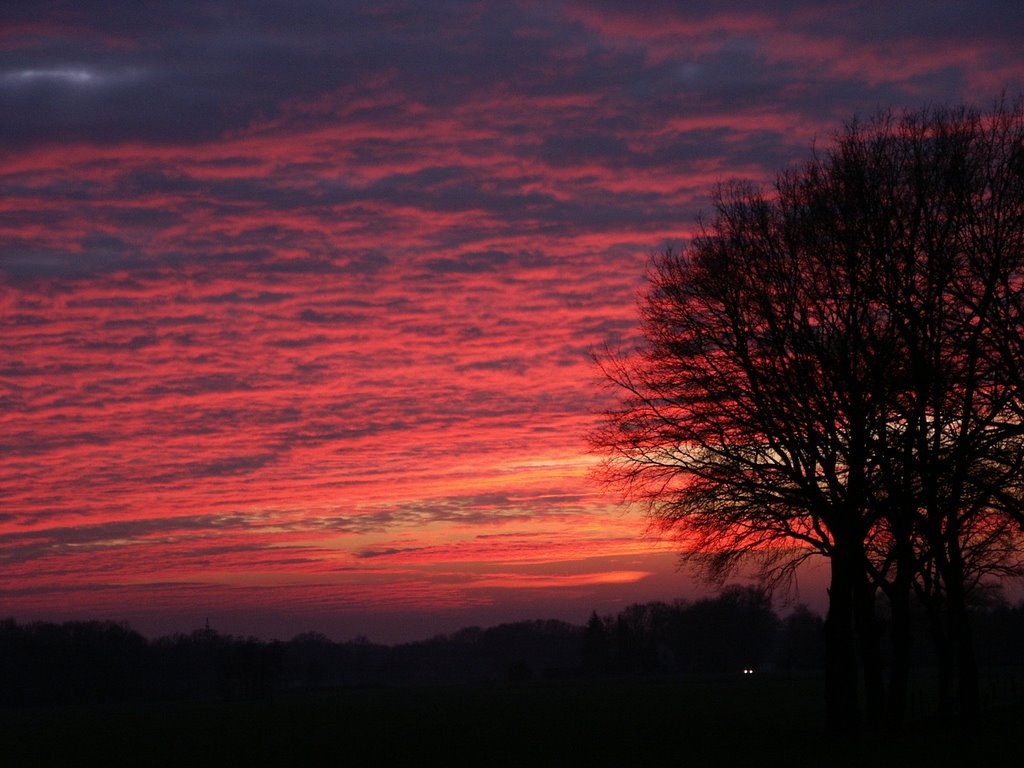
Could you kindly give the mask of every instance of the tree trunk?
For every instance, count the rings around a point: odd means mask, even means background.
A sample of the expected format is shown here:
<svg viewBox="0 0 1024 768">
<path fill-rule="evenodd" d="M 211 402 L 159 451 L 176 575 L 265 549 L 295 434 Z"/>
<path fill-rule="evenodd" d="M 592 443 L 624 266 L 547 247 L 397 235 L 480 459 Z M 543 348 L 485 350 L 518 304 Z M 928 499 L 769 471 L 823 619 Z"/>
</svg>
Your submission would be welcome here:
<svg viewBox="0 0 1024 768">
<path fill-rule="evenodd" d="M 880 634 L 875 611 L 876 587 L 871 583 L 866 574 L 858 574 L 856 588 L 855 621 L 861 660 L 865 695 L 865 720 L 867 725 L 874 728 L 881 725 L 885 699 L 883 668 L 883 662 L 880 644 Z"/>
<path fill-rule="evenodd" d="M 957 672 L 957 695 L 961 725 L 971 731 L 980 724 L 980 696 L 977 664 L 974 651 L 973 634 L 962 579 L 954 579 L 952 584 L 947 581 L 948 595 L 948 611 L 951 639 L 953 647 Z"/>
<path fill-rule="evenodd" d="M 905 723 L 912 642 L 912 637 L 909 584 L 898 582 L 890 594 L 891 618 L 892 656 L 890 666 L 889 691 L 886 712 L 887 727 L 894 732 L 900 730 Z"/>
<path fill-rule="evenodd" d="M 949 638 L 952 646 L 957 672 L 957 696 L 960 723 L 966 730 L 972 730 L 980 724 L 980 697 L 978 673 L 974 649 L 973 636 L 967 600 L 967 590 L 965 582 L 965 565 L 959 535 L 958 519 L 955 514 L 949 516 L 945 532 L 946 544 L 945 556 L 939 559 L 941 575 L 946 587 Z"/>
<path fill-rule="evenodd" d="M 857 664 L 853 617 L 853 592 L 849 558 L 834 550 L 831 559 L 831 582 L 829 590 L 829 606 L 824 626 L 825 644 L 825 679 L 826 727 L 830 733 L 836 736 L 849 736 L 855 734 L 859 725 L 857 693 Z"/>
<path fill-rule="evenodd" d="M 938 704 L 936 714 L 940 720 L 951 723 L 954 711 L 953 694 L 954 670 L 954 660 L 946 623 L 939 596 L 935 594 L 922 595 L 926 606 L 932 640 L 936 654 L 938 679 Z"/>
</svg>

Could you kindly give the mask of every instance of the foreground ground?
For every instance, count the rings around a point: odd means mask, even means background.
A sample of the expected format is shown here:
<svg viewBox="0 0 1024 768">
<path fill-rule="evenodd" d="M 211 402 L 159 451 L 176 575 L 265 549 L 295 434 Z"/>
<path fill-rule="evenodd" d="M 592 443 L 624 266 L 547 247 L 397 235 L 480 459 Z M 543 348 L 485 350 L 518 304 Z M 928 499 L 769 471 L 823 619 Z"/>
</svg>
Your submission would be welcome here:
<svg viewBox="0 0 1024 768">
<path fill-rule="evenodd" d="M 1024 711 L 1015 683 L 989 696 L 983 732 L 967 736 L 929 717 L 923 695 L 913 701 L 913 722 L 900 738 L 868 736 L 853 744 L 829 746 L 821 737 L 820 681 L 811 677 L 736 676 L 670 682 L 569 682 L 445 688 L 368 688 L 279 694 L 257 701 L 183 703 L 0 711 L 0 733 L 7 759 L 31 759 L 33 764 L 76 764 L 93 755 L 107 765 L 266 764 L 339 764 L 410 765 L 436 761 L 446 765 L 527 766 L 600 765 L 789 766 L 872 766 L 1019 765 L 1023 749 L 1016 737 Z"/>
</svg>

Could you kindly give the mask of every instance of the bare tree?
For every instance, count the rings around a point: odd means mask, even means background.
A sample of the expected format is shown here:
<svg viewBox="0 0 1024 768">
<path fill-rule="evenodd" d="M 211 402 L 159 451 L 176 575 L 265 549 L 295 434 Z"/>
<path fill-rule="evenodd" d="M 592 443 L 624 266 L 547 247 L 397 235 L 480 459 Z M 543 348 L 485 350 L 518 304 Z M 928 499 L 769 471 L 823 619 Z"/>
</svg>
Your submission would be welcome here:
<svg viewBox="0 0 1024 768">
<path fill-rule="evenodd" d="M 641 311 L 645 344 L 635 355 L 604 357 L 604 370 L 624 396 L 594 441 L 610 454 L 603 475 L 633 499 L 645 501 L 655 525 L 678 536 L 689 559 L 719 577 L 747 558 L 759 560 L 766 578 L 784 577 L 808 553 L 824 554 L 832 563 L 826 638 L 826 698 L 829 724 L 840 730 L 856 720 L 858 641 L 870 718 L 881 718 L 883 693 L 874 601 L 879 588 L 892 606 L 894 651 L 887 708 L 893 725 L 903 717 L 910 650 L 910 596 L 915 589 L 939 610 L 958 670 L 962 713 L 968 721 L 977 715 L 977 682 L 967 608 L 970 589 L 983 574 L 1011 570 L 1019 550 L 1024 401 L 1023 204 L 1024 109 L 1020 102 L 983 114 L 971 109 L 940 109 L 849 124 L 826 151 L 798 170 L 780 175 L 770 195 L 740 184 L 717 190 L 714 216 L 683 253 L 667 252 L 654 261 Z"/>
<path fill-rule="evenodd" d="M 718 190 L 717 215 L 684 254 L 666 253 L 654 263 L 641 317 L 648 346 L 636 357 L 607 362 L 607 374 L 628 393 L 621 410 L 613 414 L 596 442 L 614 452 L 606 476 L 623 485 L 629 497 L 646 501 L 654 523 L 681 536 L 689 558 L 705 565 L 712 576 L 723 575 L 744 558 L 760 559 L 765 577 L 785 576 L 810 550 L 829 557 L 831 564 L 830 605 L 826 625 L 826 694 L 830 724 L 838 729 L 855 722 L 857 696 L 855 615 L 857 589 L 864 579 L 864 543 L 872 526 L 866 496 L 873 408 L 864 376 L 887 367 L 885 345 L 871 338 L 872 326 L 860 322 L 871 281 L 859 261 L 819 259 L 817 248 L 800 247 L 810 233 L 804 222 L 788 218 L 780 205 L 741 185 Z M 779 191 L 793 192 L 782 179 Z M 842 298 L 833 289 L 842 283 Z"/>
</svg>

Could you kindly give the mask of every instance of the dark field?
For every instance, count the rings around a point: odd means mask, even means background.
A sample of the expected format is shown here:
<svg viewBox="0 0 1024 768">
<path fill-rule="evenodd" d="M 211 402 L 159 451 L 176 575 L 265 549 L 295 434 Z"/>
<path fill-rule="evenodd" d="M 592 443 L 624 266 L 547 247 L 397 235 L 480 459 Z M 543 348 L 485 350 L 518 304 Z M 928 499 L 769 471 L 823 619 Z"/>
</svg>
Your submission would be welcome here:
<svg viewBox="0 0 1024 768">
<path fill-rule="evenodd" d="M 1019 736 L 1024 709 L 1014 677 L 1002 676 L 990 691 L 983 732 L 970 737 L 927 716 L 928 703 L 916 695 L 912 722 L 902 737 L 865 736 L 857 743 L 827 746 L 822 738 L 821 682 L 813 677 L 755 675 L 708 678 L 671 682 L 569 682 L 486 686 L 347 689 L 276 694 L 260 700 L 0 710 L 5 758 L 40 764 L 76 764 L 90 755 L 111 764 L 158 764 L 419 765 L 429 761 L 447 765 L 516 766 L 611 765 L 750 766 L 1020 766 L 1024 747 Z"/>
</svg>

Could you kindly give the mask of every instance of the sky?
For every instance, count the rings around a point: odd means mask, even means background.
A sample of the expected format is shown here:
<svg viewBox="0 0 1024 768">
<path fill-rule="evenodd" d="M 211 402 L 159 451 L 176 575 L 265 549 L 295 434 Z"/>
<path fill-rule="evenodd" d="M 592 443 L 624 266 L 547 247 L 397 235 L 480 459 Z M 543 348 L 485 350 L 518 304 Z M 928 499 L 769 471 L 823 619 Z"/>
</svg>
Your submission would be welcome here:
<svg viewBox="0 0 1024 768">
<path fill-rule="evenodd" d="M 23 620 L 112 619 L 154 636 L 209 625 L 224 632 L 285 639 L 307 630 L 395 643 L 471 625 L 550 616 L 578 623 L 637 601 L 698 597 L 708 588 L 678 569 L 673 544 L 648 534 L 645 517 L 594 478 L 598 460 L 586 439 L 615 400 L 591 358 L 595 349 L 632 349 L 638 338 L 636 303 L 651 255 L 685 244 L 716 183 L 737 178 L 762 182 L 805 158 L 853 116 L 963 101 L 983 107 L 1024 90 L 1024 8 L 1015 0 L 876 2 L 478 1 L 448 0 L 149 2 L 13 0 L 0 8 L 0 615 Z M 824 588 L 812 572 L 796 597 L 821 605 Z"/>
</svg>

